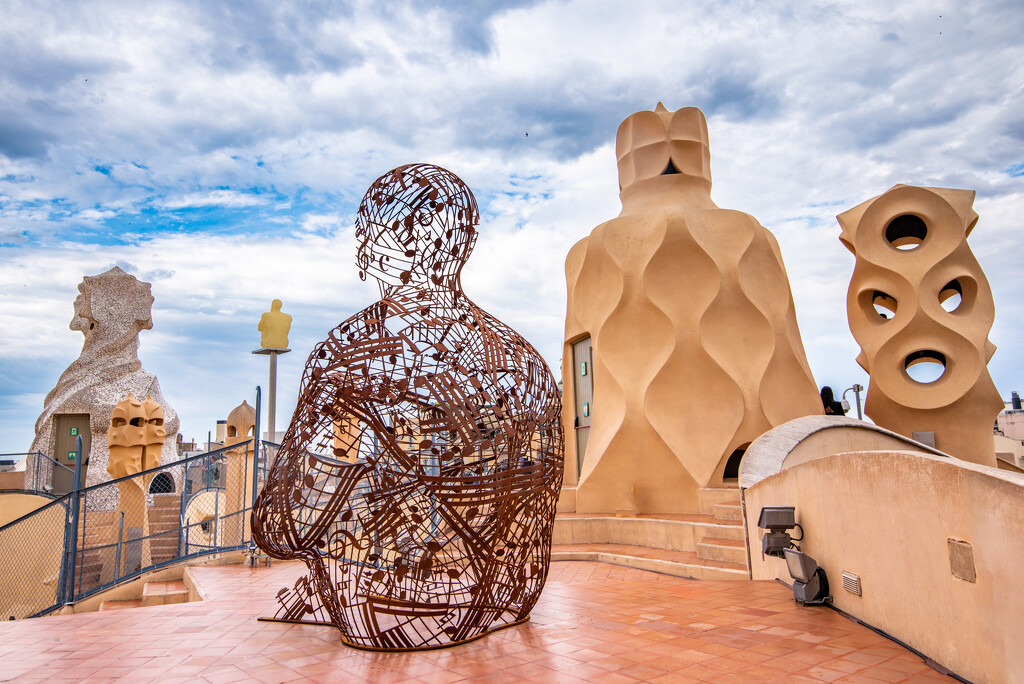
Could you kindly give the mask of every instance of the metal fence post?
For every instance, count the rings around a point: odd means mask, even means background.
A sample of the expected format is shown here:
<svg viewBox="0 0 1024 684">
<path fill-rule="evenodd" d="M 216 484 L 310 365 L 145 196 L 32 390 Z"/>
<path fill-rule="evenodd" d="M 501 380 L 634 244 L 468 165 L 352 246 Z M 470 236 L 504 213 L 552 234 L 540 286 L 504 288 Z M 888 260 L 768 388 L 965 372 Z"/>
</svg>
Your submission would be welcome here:
<svg viewBox="0 0 1024 684">
<path fill-rule="evenodd" d="M 76 439 L 75 473 L 71 501 L 72 506 L 71 517 L 71 533 L 66 565 L 68 582 L 67 603 L 73 602 L 75 594 L 75 577 L 78 541 L 78 527 L 80 514 L 81 486 L 80 482 L 82 465 L 82 439 L 80 434 Z"/>
<path fill-rule="evenodd" d="M 256 417 L 254 429 L 253 456 L 252 483 L 252 497 L 248 512 L 243 514 L 251 517 L 251 512 L 254 507 L 258 491 L 258 478 L 260 447 L 260 421 L 261 399 L 261 389 L 258 385 L 256 388 Z M 250 523 L 250 536 L 249 540 L 250 548 L 255 548 Z M 243 519 L 243 533 L 245 528 Z"/>
<path fill-rule="evenodd" d="M 120 516 L 120 521 L 118 539 L 116 551 L 116 567 L 115 576 L 118 580 L 121 576 L 121 560 L 122 548 L 123 530 L 125 513 L 122 509 Z"/>
</svg>

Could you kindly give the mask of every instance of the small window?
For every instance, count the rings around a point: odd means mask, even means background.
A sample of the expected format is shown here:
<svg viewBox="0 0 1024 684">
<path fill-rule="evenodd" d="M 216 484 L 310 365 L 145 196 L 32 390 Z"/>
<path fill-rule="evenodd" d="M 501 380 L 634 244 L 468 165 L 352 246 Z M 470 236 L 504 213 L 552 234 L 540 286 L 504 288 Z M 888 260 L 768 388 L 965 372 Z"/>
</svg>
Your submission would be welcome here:
<svg viewBox="0 0 1024 684">
<path fill-rule="evenodd" d="M 149 493 L 153 494 L 174 493 L 175 489 L 174 482 L 170 475 L 166 473 L 158 473 L 153 479 L 149 488 Z"/>
</svg>

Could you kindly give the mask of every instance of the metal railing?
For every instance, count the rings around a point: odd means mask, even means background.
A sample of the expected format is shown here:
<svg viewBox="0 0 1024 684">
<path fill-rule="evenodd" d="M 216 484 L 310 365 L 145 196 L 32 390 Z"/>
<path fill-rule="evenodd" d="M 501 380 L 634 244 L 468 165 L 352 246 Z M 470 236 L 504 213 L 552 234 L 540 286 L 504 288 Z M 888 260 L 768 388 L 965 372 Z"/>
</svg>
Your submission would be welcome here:
<svg viewBox="0 0 1024 684">
<path fill-rule="evenodd" d="M 276 450 L 275 444 L 252 439 L 115 480 L 82 488 L 80 472 L 75 472 L 75 490 L 7 524 L 0 527 L 0 619 L 20 619 L 42 615 L 159 568 L 204 555 L 254 548 L 248 514 Z M 76 464 L 82 463 L 80 442 Z M 257 390 L 257 412 L 260 401 Z"/>
<path fill-rule="evenodd" d="M 24 452 L 5 454 L 0 454 L 0 471 L 13 471 L 21 460 L 26 460 L 26 466 L 25 471 L 28 471 L 28 462 L 32 462 L 33 479 L 30 486 L 28 480 L 24 484 L 24 490 L 37 493 L 51 494 L 51 489 L 49 483 L 45 481 L 40 489 L 40 461 L 45 460 L 51 462 L 55 468 L 60 468 L 67 471 L 69 477 L 73 474 L 73 470 L 55 460 L 43 452 L 36 451 L 34 452 Z"/>
</svg>

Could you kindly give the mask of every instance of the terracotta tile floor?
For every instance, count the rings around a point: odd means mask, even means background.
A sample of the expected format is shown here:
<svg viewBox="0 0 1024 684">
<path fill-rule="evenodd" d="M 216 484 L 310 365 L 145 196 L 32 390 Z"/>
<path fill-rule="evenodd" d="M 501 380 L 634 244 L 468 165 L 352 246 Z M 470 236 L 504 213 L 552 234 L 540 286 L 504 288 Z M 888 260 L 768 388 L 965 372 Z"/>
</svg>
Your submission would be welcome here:
<svg viewBox="0 0 1024 684">
<path fill-rule="evenodd" d="M 261 622 L 255 618 L 273 614 L 276 590 L 293 582 L 303 569 L 296 563 L 276 563 L 270 569 L 241 566 L 197 567 L 193 571 L 209 597 L 208 601 L 0 623 L 0 681 L 102 681 L 121 678 L 131 681 L 285 682 L 303 680 L 349 682 L 596 682 L 905 681 L 954 681 L 929 668 L 919 657 L 827 608 L 804 608 L 793 602 L 789 589 L 775 582 L 731 581 L 695 581 L 598 563 L 566 561 L 553 563 L 548 585 L 529 622 L 454 648 L 412 653 L 370 653 L 343 646 L 334 628 Z"/>
</svg>

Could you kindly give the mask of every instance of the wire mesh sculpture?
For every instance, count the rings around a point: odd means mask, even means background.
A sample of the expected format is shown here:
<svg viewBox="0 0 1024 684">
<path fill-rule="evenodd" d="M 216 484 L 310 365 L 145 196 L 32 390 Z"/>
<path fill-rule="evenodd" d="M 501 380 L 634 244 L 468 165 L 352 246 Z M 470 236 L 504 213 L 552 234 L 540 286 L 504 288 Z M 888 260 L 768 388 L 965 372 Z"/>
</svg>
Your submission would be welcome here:
<svg viewBox="0 0 1024 684">
<path fill-rule="evenodd" d="M 479 215 L 474 195 L 456 175 L 435 165 L 419 164 L 398 167 L 375 181 L 364 196 L 356 222 L 360 276 L 377 279 L 382 299 L 343 322 L 311 352 L 297 406 L 268 479 L 253 508 L 253 538 L 272 558 L 304 560 L 309 574 L 277 594 L 281 607 L 274 619 L 336 625 L 348 645 L 375 650 L 413 650 L 453 645 L 526 620 L 543 587 L 549 566 L 552 527 L 562 476 L 561 400 L 555 379 L 541 356 L 523 337 L 474 304 L 461 290 L 460 272 L 476 241 Z"/>
</svg>

